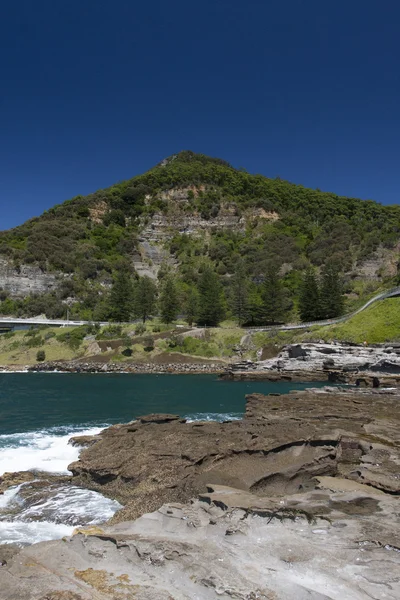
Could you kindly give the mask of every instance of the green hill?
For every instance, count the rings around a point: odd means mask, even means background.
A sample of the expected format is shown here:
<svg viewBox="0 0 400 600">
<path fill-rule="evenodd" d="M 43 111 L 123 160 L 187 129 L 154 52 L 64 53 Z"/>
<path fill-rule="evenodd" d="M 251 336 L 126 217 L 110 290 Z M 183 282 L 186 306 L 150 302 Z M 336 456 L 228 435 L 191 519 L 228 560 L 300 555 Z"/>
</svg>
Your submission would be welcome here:
<svg viewBox="0 0 400 600">
<path fill-rule="evenodd" d="M 16 273 L 24 266 L 37 266 L 43 274 L 57 275 L 57 288 L 41 297 L 25 294 L 26 298 L 14 301 L 11 287 L 0 273 L 1 301 L 0 309 L 2 313 L 35 314 L 43 312 L 53 317 L 65 313 L 65 299 L 71 299 L 71 315 L 98 319 L 105 313 L 101 307 L 115 271 L 122 265 L 130 267 L 135 272 L 161 278 L 170 270 L 175 271 L 182 289 L 195 284 L 204 262 L 211 262 L 224 285 L 229 306 L 229 281 L 239 260 L 243 260 L 248 278 L 257 283 L 271 267 L 280 273 L 294 314 L 297 308 L 299 282 L 304 269 L 311 264 L 318 270 L 328 261 L 342 273 L 350 304 L 365 294 L 394 281 L 400 245 L 400 206 L 387 206 L 310 189 L 277 178 L 273 179 L 235 169 L 225 161 L 186 151 L 170 157 L 146 173 L 84 197 L 78 196 L 9 231 L 0 232 L 0 255 Z M 374 277 L 366 276 L 363 264 L 374 260 Z"/>
</svg>

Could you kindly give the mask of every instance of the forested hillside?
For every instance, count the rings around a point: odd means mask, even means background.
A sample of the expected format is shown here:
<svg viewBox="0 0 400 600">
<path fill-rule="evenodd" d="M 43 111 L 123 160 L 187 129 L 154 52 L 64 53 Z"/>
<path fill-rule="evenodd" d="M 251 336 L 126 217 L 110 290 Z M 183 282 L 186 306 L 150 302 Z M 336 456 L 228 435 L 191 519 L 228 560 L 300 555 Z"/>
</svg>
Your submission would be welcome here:
<svg viewBox="0 0 400 600">
<path fill-rule="evenodd" d="M 197 305 L 204 309 L 204 288 L 205 277 L 218 293 L 210 302 L 219 307 L 213 322 L 232 316 L 241 322 L 276 322 L 304 315 L 305 291 L 314 277 L 317 288 L 319 314 L 327 316 L 326 298 L 329 294 L 328 281 L 346 294 L 330 312 L 339 312 L 380 287 L 397 281 L 400 244 L 400 206 L 387 206 L 310 189 L 277 178 L 272 179 L 235 169 L 225 161 L 186 151 L 167 159 L 146 173 L 84 197 L 77 196 L 12 230 L 0 233 L 0 256 L 16 274 L 26 265 L 38 266 L 44 277 L 56 275 L 56 285 L 48 293 L 15 297 L 6 278 L 0 279 L 1 313 L 64 315 L 68 306 L 71 315 L 94 320 L 115 317 L 116 292 L 112 293 L 112 286 L 121 272 L 129 274 L 132 298 L 144 275 L 155 284 L 152 312 L 162 312 L 163 289 L 168 284 L 176 297 L 174 314 L 190 313 L 192 320 L 208 321 L 208 316 L 200 314 Z M 130 301 L 132 317 L 140 300 Z"/>
</svg>

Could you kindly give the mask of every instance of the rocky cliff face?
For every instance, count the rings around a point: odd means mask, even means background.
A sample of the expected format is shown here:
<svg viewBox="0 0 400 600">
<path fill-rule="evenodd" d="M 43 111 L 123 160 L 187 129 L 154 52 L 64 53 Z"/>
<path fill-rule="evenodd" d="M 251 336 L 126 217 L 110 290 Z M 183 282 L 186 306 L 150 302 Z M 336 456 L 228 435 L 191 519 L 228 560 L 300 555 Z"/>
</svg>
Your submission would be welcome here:
<svg viewBox="0 0 400 600">
<path fill-rule="evenodd" d="M 22 265 L 17 268 L 6 259 L 0 257 L 0 288 L 8 291 L 11 295 L 23 297 L 32 294 L 38 294 L 50 291 L 57 286 L 56 275 L 51 273 L 44 273 L 38 266 Z"/>
<path fill-rule="evenodd" d="M 139 253 L 134 256 L 133 264 L 139 275 L 146 275 L 155 279 L 161 264 L 166 263 L 173 266 L 177 263 L 166 249 L 164 244 L 176 234 L 183 234 L 193 237 L 209 236 L 212 232 L 225 229 L 243 233 L 248 224 L 256 220 L 262 225 L 266 221 L 275 221 L 279 219 L 279 214 L 273 211 L 268 212 L 261 208 L 247 210 L 242 215 L 237 214 L 236 206 L 228 203 L 222 204 L 217 215 L 205 219 L 201 214 L 190 206 L 189 193 L 196 197 L 203 186 L 198 187 L 191 186 L 184 188 L 174 189 L 162 192 L 159 198 L 166 203 L 168 209 L 166 213 L 160 212 L 154 214 L 150 219 L 147 217 L 142 219 L 139 238 Z M 148 203 L 151 197 L 147 197 Z"/>
<path fill-rule="evenodd" d="M 205 218 L 190 206 L 189 192 L 196 196 L 200 188 L 192 187 L 168 190 L 160 194 L 160 198 L 167 204 L 168 210 L 166 214 L 160 212 L 153 215 L 150 222 L 143 221 L 141 236 L 143 240 L 150 242 L 163 242 L 172 234 L 183 233 L 194 236 L 221 229 L 229 229 L 240 232 L 244 231 L 247 223 L 256 219 L 263 223 L 267 221 L 275 221 L 279 219 L 279 214 L 273 211 L 268 212 L 261 208 L 248 210 L 239 215 L 235 205 L 227 203 L 222 204 L 217 215 Z"/>
</svg>

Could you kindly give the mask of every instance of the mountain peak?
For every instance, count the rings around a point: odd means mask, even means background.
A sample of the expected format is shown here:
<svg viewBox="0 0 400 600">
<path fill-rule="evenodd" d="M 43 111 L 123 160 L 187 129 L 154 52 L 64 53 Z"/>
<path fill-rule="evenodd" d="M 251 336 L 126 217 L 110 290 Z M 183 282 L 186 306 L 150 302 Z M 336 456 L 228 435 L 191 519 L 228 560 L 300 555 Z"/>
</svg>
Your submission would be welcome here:
<svg viewBox="0 0 400 600">
<path fill-rule="evenodd" d="M 226 161 L 222 159 L 209 156 L 201 153 L 197 153 L 190 150 L 183 150 L 176 154 L 171 155 L 160 162 L 155 166 L 160 167 L 165 167 L 170 165 L 173 163 L 201 163 L 203 164 L 210 163 L 218 164 L 231 168 L 233 167 Z"/>
</svg>

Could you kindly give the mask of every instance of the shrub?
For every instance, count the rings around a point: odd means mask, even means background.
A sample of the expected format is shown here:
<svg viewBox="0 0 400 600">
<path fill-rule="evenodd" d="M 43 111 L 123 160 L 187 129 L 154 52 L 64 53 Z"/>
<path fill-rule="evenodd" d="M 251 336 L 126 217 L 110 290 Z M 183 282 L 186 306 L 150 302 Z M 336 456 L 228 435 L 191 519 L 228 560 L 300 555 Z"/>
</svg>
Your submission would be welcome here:
<svg viewBox="0 0 400 600">
<path fill-rule="evenodd" d="M 41 362 L 45 361 L 46 357 L 45 352 L 44 350 L 39 350 L 36 355 L 36 360 L 39 362 Z"/>
<path fill-rule="evenodd" d="M 133 353 L 133 351 L 131 347 L 127 348 L 126 348 L 120 353 L 124 356 L 127 357 L 131 357 Z"/>
<path fill-rule="evenodd" d="M 142 323 L 140 323 L 136 326 L 135 331 L 135 335 L 141 335 L 145 333 L 146 331 L 146 325 Z"/>
<path fill-rule="evenodd" d="M 32 326 L 25 334 L 24 337 L 33 337 L 37 335 L 38 330 L 39 329 Z"/>
<path fill-rule="evenodd" d="M 144 345 L 144 350 L 147 352 L 152 352 L 150 351 L 154 350 L 154 341 L 152 337 L 150 336 L 149 336 L 145 338 L 143 345 Z"/>
<path fill-rule="evenodd" d="M 72 329 L 68 329 L 64 332 L 58 335 L 57 339 L 59 342 L 67 344 L 72 350 L 77 350 L 81 344 L 84 338 L 91 330 L 91 326 L 84 326 L 77 327 Z"/>
<path fill-rule="evenodd" d="M 122 341 L 122 345 L 127 346 L 125 347 L 130 348 L 132 345 L 132 338 L 128 335 L 124 335 L 121 340 Z"/>
<path fill-rule="evenodd" d="M 34 336 L 36 337 L 32 337 L 28 340 L 26 345 L 30 348 L 34 347 L 38 347 L 42 345 L 43 345 L 43 338 L 40 336 Z"/>
<path fill-rule="evenodd" d="M 122 327 L 119 325 L 111 325 L 104 327 L 102 331 L 96 335 L 96 339 L 98 340 L 107 339 L 115 339 L 121 336 L 122 332 Z"/>
</svg>

